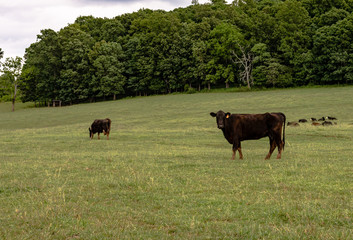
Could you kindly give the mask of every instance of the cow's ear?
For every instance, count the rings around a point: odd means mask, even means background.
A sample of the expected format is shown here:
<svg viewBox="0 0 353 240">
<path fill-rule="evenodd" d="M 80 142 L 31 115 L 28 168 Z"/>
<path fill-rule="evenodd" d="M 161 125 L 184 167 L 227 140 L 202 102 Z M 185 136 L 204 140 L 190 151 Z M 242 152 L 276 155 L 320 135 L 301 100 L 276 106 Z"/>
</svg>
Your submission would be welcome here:
<svg viewBox="0 0 353 240">
<path fill-rule="evenodd" d="M 229 118 L 231 114 L 232 113 L 227 112 L 226 114 L 226 118 Z"/>
<path fill-rule="evenodd" d="M 213 117 L 216 117 L 216 113 L 212 112 L 209 114 Z"/>
</svg>

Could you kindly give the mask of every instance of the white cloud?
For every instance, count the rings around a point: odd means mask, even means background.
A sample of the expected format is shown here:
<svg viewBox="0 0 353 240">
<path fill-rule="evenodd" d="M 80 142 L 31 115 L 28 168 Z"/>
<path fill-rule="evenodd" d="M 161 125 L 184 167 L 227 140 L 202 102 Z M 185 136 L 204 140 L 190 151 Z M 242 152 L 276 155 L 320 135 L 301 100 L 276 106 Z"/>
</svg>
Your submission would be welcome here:
<svg viewBox="0 0 353 240">
<path fill-rule="evenodd" d="M 23 57 L 26 48 L 36 41 L 37 37 L 41 30 L 50 28 L 57 31 L 75 21 L 77 17 L 91 15 L 95 17 L 105 17 L 110 18 L 127 13 L 131 13 L 142 8 L 154 9 L 162 9 L 169 11 L 179 7 L 185 7 L 191 5 L 191 0 L 124 0 L 0 0 L 0 47 L 4 52 L 4 58 L 18 56 Z M 199 0 L 200 4 L 211 1 L 205 0 Z"/>
</svg>

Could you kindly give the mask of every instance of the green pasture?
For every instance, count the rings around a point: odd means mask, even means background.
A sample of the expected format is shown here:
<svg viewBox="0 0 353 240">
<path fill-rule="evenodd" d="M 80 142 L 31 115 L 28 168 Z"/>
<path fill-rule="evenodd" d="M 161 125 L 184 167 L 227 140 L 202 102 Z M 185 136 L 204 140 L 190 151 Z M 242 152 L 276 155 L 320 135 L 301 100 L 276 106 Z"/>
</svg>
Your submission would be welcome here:
<svg viewBox="0 0 353 240">
<path fill-rule="evenodd" d="M 76 105 L 58 108 L 35 108 L 17 103 L 15 112 L 10 112 L 12 104 L 0 103 L 0 239 L 269 239 L 353 239 L 353 87 L 334 87 L 330 88 L 309 88 L 265 91 L 187 94 L 132 98 L 106 102 Z M 298 127 L 286 127 L 286 145 L 281 160 L 276 159 L 277 149 L 269 160 L 263 160 L 269 149 L 268 138 L 255 141 L 242 142 L 244 160 L 231 160 L 232 150 L 209 113 L 220 109 L 234 113 L 284 112 L 288 121 L 296 121 L 300 118 L 334 116 L 338 118 L 337 125 L 329 127 L 302 124 Z M 107 117 L 112 119 L 112 130 L 109 141 L 103 136 L 90 140 L 88 129 L 94 119 Z"/>
</svg>

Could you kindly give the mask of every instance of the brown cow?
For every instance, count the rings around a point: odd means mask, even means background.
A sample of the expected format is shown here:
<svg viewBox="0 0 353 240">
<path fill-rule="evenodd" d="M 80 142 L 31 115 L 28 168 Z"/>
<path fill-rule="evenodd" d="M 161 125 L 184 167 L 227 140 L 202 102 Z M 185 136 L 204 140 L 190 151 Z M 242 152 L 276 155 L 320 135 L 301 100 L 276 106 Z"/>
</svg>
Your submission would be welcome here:
<svg viewBox="0 0 353 240">
<path fill-rule="evenodd" d="M 300 126 L 300 124 L 296 122 L 289 122 L 288 121 L 287 126 L 291 126 L 296 127 Z"/>
<path fill-rule="evenodd" d="M 89 129 L 90 138 L 93 139 L 94 134 L 97 133 L 98 133 L 98 139 L 100 139 L 100 133 L 104 132 L 104 135 L 107 135 L 107 140 L 109 140 L 109 136 L 111 127 L 111 120 L 108 118 L 104 119 L 98 119 L 94 120 L 94 121 Z"/>
<path fill-rule="evenodd" d="M 282 113 L 249 114 L 236 114 L 226 113 L 221 110 L 216 113 L 212 112 L 209 114 L 213 117 L 216 117 L 217 124 L 218 128 L 222 130 L 225 137 L 229 143 L 233 145 L 233 151 L 232 160 L 235 156 L 237 150 L 239 153 L 239 158 L 243 160 L 243 155 L 241 149 L 241 141 L 247 140 L 258 139 L 268 136 L 270 141 L 270 148 L 269 152 L 264 159 L 269 159 L 277 145 L 278 151 L 277 159 L 281 159 L 281 154 L 284 149 L 285 141 L 285 128 L 286 116 Z M 283 127 L 283 141 L 282 138 L 282 125 Z"/>
</svg>

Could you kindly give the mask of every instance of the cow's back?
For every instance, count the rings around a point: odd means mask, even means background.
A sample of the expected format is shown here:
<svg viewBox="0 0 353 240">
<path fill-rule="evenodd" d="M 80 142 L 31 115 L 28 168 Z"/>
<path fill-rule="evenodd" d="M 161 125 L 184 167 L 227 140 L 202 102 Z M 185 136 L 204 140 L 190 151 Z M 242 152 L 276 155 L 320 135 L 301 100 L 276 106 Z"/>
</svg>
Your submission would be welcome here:
<svg viewBox="0 0 353 240">
<path fill-rule="evenodd" d="M 264 137 L 268 135 L 268 131 L 267 114 L 234 114 L 232 115 L 234 126 L 234 133 L 237 137 L 238 135 L 239 140 L 245 140 L 258 139 Z"/>
</svg>

